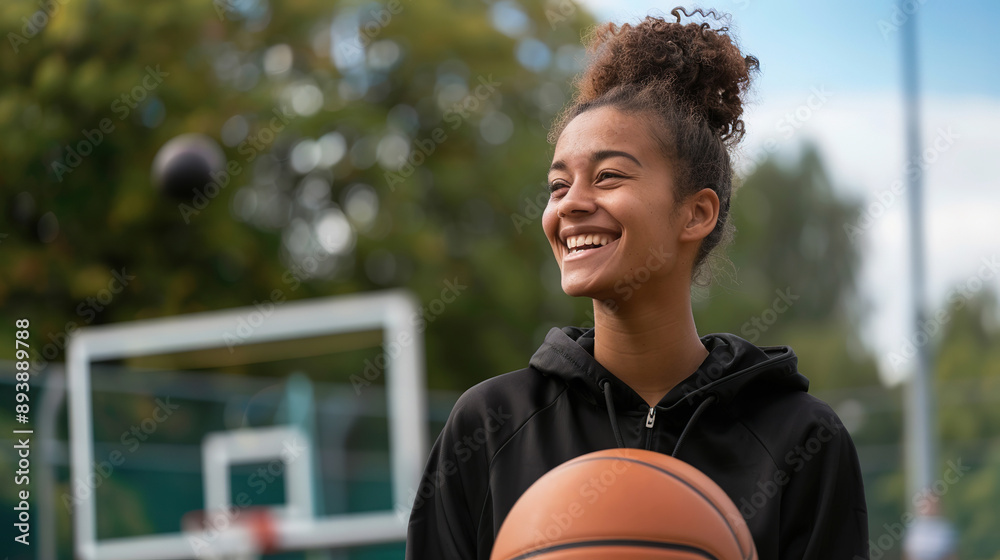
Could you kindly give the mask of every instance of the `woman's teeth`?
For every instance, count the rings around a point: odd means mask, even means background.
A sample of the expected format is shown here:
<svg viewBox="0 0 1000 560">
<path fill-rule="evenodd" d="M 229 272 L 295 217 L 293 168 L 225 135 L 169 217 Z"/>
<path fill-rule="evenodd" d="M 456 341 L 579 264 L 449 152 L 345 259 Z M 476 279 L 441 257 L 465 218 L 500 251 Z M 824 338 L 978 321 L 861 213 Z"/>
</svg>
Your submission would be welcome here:
<svg viewBox="0 0 1000 560">
<path fill-rule="evenodd" d="M 585 234 L 568 237 L 566 241 L 570 254 L 585 250 L 603 246 L 609 243 L 613 240 L 610 235 L 602 234 Z"/>
</svg>

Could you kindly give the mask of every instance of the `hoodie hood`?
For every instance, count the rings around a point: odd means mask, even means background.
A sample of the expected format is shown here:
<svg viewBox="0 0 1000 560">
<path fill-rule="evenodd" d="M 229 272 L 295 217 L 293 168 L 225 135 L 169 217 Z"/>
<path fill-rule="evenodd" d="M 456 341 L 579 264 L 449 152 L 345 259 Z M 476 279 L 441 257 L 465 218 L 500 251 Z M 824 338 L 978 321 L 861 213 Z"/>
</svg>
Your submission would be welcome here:
<svg viewBox="0 0 1000 560">
<path fill-rule="evenodd" d="M 656 409 L 669 409 L 687 405 L 696 407 L 709 397 L 717 404 L 729 404 L 742 394 L 763 389 L 808 391 L 808 380 L 797 371 L 797 357 L 788 346 L 759 347 L 733 334 L 707 334 L 700 339 L 710 353 L 696 371 L 668 392 L 657 405 Z M 545 375 L 559 378 L 593 404 L 604 407 L 610 399 L 617 410 L 630 415 L 648 412 L 649 406 L 634 390 L 606 369 L 594 359 L 594 329 L 576 327 L 551 328 L 542 344 L 530 360 L 530 366 Z M 611 397 L 606 397 L 605 385 L 610 385 Z"/>
</svg>

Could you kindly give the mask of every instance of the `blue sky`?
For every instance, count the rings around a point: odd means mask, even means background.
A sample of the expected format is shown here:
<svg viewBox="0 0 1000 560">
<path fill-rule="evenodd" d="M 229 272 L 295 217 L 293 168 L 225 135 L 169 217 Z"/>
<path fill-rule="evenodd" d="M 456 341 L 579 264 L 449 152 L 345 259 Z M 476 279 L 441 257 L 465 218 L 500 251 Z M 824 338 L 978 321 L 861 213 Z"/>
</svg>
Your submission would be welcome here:
<svg viewBox="0 0 1000 560">
<path fill-rule="evenodd" d="M 892 29 L 893 3 L 888 1 L 841 0 L 834 2 L 810 2 L 782 3 L 759 0 L 740 1 L 725 0 L 734 7 L 731 11 L 745 46 L 762 60 L 761 82 L 769 89 L 782 90 L 796 87 L 803 82 L 829 82 L 838 84 L 840 88 L 863 92 L 898 90 L 901 82 L 900 65 L 901 42 L 900 31 Z M 983 1 L 962 3 L 962 10 L 956 9 L 959 3 L 942 0 L 927 0 L 915 13 L 918 35 L 918 49 L 922 74 L 921 87 L 929 94 L 976 93 L 1000 97 L 1000 76 L 997 72 L 1000 47 L 995 38 L 995 25 L 1000 12 L 1000 3 Z"/>
<path fill-rule="evenodd" d="M 759 84 L 761 94 L 784 92 L 801 88 L 803 84 L 828 83 L 837 85 L 838 89 L 867 92 L 899 90 L 900 33 L 892 30 L 883 31 L 879 21 L 891 26 L 894 2 L 890 0 L 783 1 L 769 0 L 720 0 L 714 3 L 696 4 L 728 12 L 733 16 L 734 27 L 746 51 L 757 56 L 763 64 Z M 950 1 L 942 0 L 914 0 L 918 8 L 913 17 L 917 20 L 922 74 L 921 85 L 928 94 L 978 94 L 1000 98 L 1000 43 L 995 39 L 997 22 L 1000 18 L 1000 2 L 983 0 Z M 674 5 L 683 3 L 642 0 L 583 0 L 603 20 L 632 21 L 650 12 L 668 12 Z"/>
</svg>

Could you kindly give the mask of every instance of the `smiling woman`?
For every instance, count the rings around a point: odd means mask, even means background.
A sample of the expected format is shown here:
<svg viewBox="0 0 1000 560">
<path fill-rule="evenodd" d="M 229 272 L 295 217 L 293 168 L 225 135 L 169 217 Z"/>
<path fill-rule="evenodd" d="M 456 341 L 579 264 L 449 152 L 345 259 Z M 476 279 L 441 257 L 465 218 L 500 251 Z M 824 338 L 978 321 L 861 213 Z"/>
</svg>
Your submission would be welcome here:
<svg viewBox="0 0 1000 560">
<path fill-rule="evenodd" d="M 649 16 L 636 25 L 601 25 L 588 39 L 592 60 L 576 82 L 578 94 L 557 120 L 549 136 L 555 147 L 548 178 L 551 195 L 541 223 L 561 272 L 562 288 L 568 295 L 593 299 L 595 327 L 552 329 L 526 368 L 489 379 L 463 393 L 435 444 L 410 516 L 407 559 L 487 559 L 501 525 L 520 495 L 547 472 L 569 460 L 599 450 L 618 447 L 642 448 L 676 456 L 703 472 L 724 490 L 743 515 L 761 558 L 867 558 L 867 514 L 857 454 L 849 434 L 830 407 L 807 393 L 808 380 L 797 371 L 797 357 L 788 346 L 761 347 L 728 333 L 699 336 L 691 308 L 691 283 L 710 281 L 709 258 L 733 235 L 729 217 L 733 184 L 730 151 L 744 135 L 742 99 L 759 64 L 756 58 L 743 54 L 725 27 L 682 21 L 682 16 L 721 19 L 715 11 L 673 9 L 675 22 Z M 496 414 L 507 419 L 495 429 L 482 430 Z M 596 510 L 582 494 L 580 516 Z"/>
</svg>

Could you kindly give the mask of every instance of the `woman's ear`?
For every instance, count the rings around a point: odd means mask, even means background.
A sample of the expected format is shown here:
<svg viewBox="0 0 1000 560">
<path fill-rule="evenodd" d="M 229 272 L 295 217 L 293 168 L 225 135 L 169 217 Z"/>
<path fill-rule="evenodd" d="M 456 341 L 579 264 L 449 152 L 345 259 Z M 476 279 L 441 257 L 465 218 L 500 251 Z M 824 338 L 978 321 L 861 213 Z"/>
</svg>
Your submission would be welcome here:
<svg viewBox="0 0 1000 560">
<path fill-rule="evenodd" d="M 679 239 L 681 241 L 700 241 L 709 235 L 714 229 L 719 218 L 720 203 L 717 193 L 709 188 L 704 188 L 690 196 L 684 204 L 685 210 L 684 215 L 688 221 L 683 226 Z"/>
</svg>

